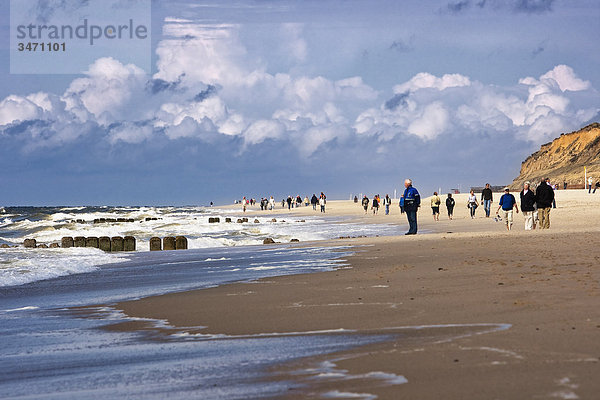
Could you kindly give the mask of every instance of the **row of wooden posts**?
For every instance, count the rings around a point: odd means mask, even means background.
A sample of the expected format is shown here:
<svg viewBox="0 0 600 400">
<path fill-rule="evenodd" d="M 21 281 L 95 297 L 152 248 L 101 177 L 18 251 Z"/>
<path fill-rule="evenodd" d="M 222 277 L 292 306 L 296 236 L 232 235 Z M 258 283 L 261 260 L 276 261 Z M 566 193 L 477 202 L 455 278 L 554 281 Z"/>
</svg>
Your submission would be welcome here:
<svg viewBox="0 0 600 400">
<path fill-rule="evenodd" d="M 60 244 L 54 243 L 49 246 L 45 244 L 37 244 L 36 239 L 24 239 L 24 248 L 61 248 L 84 247 L 97 248 L 104 251 L 109 252 L 132 251 L 136 250 L 136 238 L 132 236 L 119 237 L 121 236 L 111 237 L 80 237 L 63 237 Z M 184 250 L 188 249 L 188 243 L 187 238 L 183 236 L 171 237 L 169 236 L 162 239 L 157 237 L 150 238 L 150 251 L 171 250 Z"/>
<path fill-rule="evenodd" d="M 119 237 L 121 236 L 109 237 L 105 236 L 101 237 L 87 237 L 80 236 L 76 237 L 63 237 L 60 244 L 56 243 L 53 243 L 49 246 L 42 244 L 38 245 L 36 239 L 24 239 L 24 248 L 44 248 L 48 247 L 53 248 L 65 248 L 82 247 L 97 248 L 107 252 L 134 251 L 136 250 L 136 238 L 132 236 Z"/>
<path fill-rule="evenodd" d="M 156 237 L 152 237 L 150 240 L 150 251 L 173 250 L 188 250 L 188 242 L 186 237 L 182 236 L 170 237 L 171 236 L 162 238 Z"/>
</svg>

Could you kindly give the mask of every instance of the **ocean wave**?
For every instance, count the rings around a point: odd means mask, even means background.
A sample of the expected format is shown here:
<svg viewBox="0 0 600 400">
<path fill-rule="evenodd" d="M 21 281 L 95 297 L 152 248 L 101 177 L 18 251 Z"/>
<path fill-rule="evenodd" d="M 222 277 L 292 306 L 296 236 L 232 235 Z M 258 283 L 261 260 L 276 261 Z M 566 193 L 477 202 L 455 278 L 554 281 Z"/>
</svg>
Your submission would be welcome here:
<svg viewBox="0 0 600 400">
<path fill-rule="evenodd" d="M 132 236 L 137 238 L 137 251 L 148 251 L 151 237 L 182 236 L 187 237 L 189 249 L 259 245 L 267 238 L 283 243 L 289 243 L 293 238 L 302 242 L 338 238 L 341 231 L 345 236 L 357 235 L 380 235 L 400 233 L 397 226 L 344 223 L 342 219 L 324 218 L 320 215 L 303 217 L 305 222 L 290 220 L 283 222 L 278 214 L 248 214 L 249 223 L 224 222 L 227 215 L 236 221 L 239 213 L 229 210 L 201 207 L 120 207 L 34 207 L 10 208 L 0 221 L 0 243 L 21 246 L 25 238 L 35 238 L 39 244 L 61 243 L 62 237 L 97 237 Z M 17 250 L 26 252 L 17 257 L 7 249 L 0 249 L 0 261 L 10 256 L 13 264 L 10 273 L 4 268 L 0 277 L 0 286 L 19 284 L 75 273 L 89 272 L 101 264 L 116 261 L 119 256 L 86 249 L 64 249 L 60 250 L 26 249 L 21 247 Z M 221 218 L 221 223 L 209 223 L 208 216 Z M 118 218 L 132 220 L 135 222 L 117 222 Z M 271 222 L 274 216 L 280 221 Z"/>
<path fill-rule="evenodd" d="M 101 265 L 119 262 L 126 260 L 126 254 L 106 253 L 98 249 L 86 248 L 71 248 L 69 249 L 38 249 L 34 251 L 27 249 L 6 249 L 0 252 L 0 287 L 23 285 L 32 282 L 54 278 L 62 276 L 94 271 Z"/>
</svg>

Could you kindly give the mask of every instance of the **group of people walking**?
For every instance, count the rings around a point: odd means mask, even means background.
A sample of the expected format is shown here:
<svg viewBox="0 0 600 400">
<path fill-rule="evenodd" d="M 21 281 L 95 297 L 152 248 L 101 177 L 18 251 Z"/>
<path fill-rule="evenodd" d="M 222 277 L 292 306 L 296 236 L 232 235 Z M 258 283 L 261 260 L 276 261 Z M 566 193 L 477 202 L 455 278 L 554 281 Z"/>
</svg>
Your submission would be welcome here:
<svg viewBox="0 0 600 400">
<path fill-rule="evenodd" d="M 540 182 L 534 193 L 531 183 L 528 181 L 523 184 L 523 190 L 519 193 L 521 203 L 519 207 L 514 196 L 510 192 L 509 187 L 505 188 L 505 192 L 500 199 L 497 214 L 502 209 L 507 231 L 511 230 L 513 222 L 513 210 L 518 213 L 520 209 L 524 217 L 525 226 L 525 230 L 530 230 L 534 229 L 539 225 L 539 229 L 549 229 L 550 225 L 550 211 L 553 207 L 555 203 L 555 194 L 548 177 Z"/>
<path fill-rule="evenodd" d="M 361 202 L 364 209 L 365 214 L 367 214 L 369 207 L 370 201 L 371 203 L 371 209 L 374 215 L 378 214 L 379 207 L 383 205 L 385 208 L 385 215 L 389 215 L 391 202 L 391 199 L 387 193 L 382 201 L 379 194 L 375 194 L 372 201 L 365 194 Z M 355 202 L 357 202 L 357 198 L 355 198 Z"/>
<path fill-rule="evenodd" d="M 556 207 L 554 189 L 551 185 L 548 177 L 540 182 L 535 190 L 529 181 L 524 183 L 523 190 L 519 193 L 520 201 L 520 207 L 507 186 L 499 201 L 496 220 L 504 219 L 507 230 L 511 230 L 513 223 L 513 212 L 519 213 L 519 208 L 524 216 L 525 230 L 532 230 L 539 226 L 539 229 L 550 229 L 550 210 Z M 409 225 L 409 229 L 406 235 L 417 234 L 417 211 L 420 205 L 420 196 L 417 190 L 413 187 L 411 179 L 406 179 L 404 184 L 406 189 L 400 200 L 401 213 L 406 212 Z M 487 218 L 490 217 L 493 200 L 493 193 L 490 185 L 486 183 L 479 200 L 472 189 L 470 192 L 467 203 L 471 218 L 475 218 L 475 211 L 480 203 L 483 207 Z M 436 191 L 431 198 L 431 206 L 434 221 L 439 221 L 441 199 Z M 449 219 L 452 220 L 455 206 L 455 200 L 449 192 L 445 201 Z M 501 208 L 504 216 L 499 214 Z"/>
<path fill-rule="evenodd" d="M 286 207 L 290 210 L 295 207 L 300 207 L 303 205 L 307 207 L 311 205 L 316 212 L 318 205 L 321 212 L 325 213 L 326 196 L 322 191 L 319 197 L 315 193 L 310 200 L 306 195 L 304 199 L 299 195 L 295 197 L 289 196 L 281 200 L 281 207 L 285 209 Z M 276 203 L 273 196 L 268 197 L 270 198 L 262 197 L 259 203 L 260 209 L 264 211 L 269 210 L 274 210 Z M 234 203 L 241 203 L 243 212 L 246 212 L 247 206 L 253 206 L 257 203 L 255 199 L 243 197 L 243 199 Z"/>
</svg>

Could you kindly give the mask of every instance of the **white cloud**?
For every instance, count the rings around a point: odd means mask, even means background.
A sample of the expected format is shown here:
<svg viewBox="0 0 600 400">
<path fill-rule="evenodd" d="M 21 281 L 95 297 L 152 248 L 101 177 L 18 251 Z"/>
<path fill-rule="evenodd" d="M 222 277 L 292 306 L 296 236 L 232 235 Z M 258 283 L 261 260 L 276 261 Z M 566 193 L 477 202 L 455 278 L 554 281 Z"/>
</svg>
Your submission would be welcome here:
<svg viewBox="0 0 600 400">
<path fill-rule="evenodd" d="M 30 100 L 21 96 L 11 95 L 0 102 L 0 126 L 7 125 L 12 123 L 38 119 L 43 115 L 43 109 Z"/>
<path fill-rule="evenodd" d="M 239 38 L 239 27 L 235 25 L 211 26 L 170 18 L 163 29 L 168 38 L 157 44 L 157 72 L 152 78 L 133 65 L 125 65 L 112 58 L 101 58 L 90 66 L 84 77 L 73 80 L 62 96 L 36 92 L 28 96 L 9 96 L 0 102 L 0 125 L 42 119 L 50 125 L 43 132 L 30 128 L 47 145 L 65 143 L 91 131 L 90 124 L 99 126 L 108 142 L 140 143 L 162 133 L 169 139 L 201 140 L 216 135 L 243 137 L 242 151 L 269 139 L 286 142 L 304 156 L 310 156 L 325 144 L 337 140 L 340 144 L 353 135 L 370 135 L 378 142 L 392 141 L 410 134 L 427 142 L 448 134 L 491 132 L 506 135 L 515 135 L 534 141 L 545 140 L 562 129 L 575 128 L 598 113 L 598 103 L 585 108 L 574 106 L 571 100 L 575 93 L 593 90 L 590 83 L 579 78 L 569 66 L 559 65 L 537 78 L 527 77 L 510 87 L 487 85 L 457 73 L 436 76 L 424 71 L 392 87 L 393 97 L 385 102 L 381 93 L 367 84 L 358 76 L 337 80 L 282 71 L 268 74 L 269 65 L 247 53 Z M 310 51 L 302 37 L 302 25 L 286 24 L 279 29 L 285 33 L 292 58 L 301 63 Z M 76 124 L 88 124 L 77 134 Z"/>
<path fill-rule="evenodd" d="M 142 94 L 147 78 L 143 70 L 131 64 L 125 65 L 112 58 L 101 58 L 91 65 L 84 78 L 75 79 L 64 94 L 63 99 L 67 105 L 67 111 L 72 111 L 85 121 L 88 117 L 87 113 L 92 114 L 100 124 L 109 124 L 117 120 L 130 117 L 129 110 L 126 106 L 133 98 L 135 94 Z"/>
<path fill-rule="evenodd" d="M 415 135 L 424 139 L 432 139 L 443 133 L 446 129 L 449 121 L 448 111 L 446 110 L 441 102 L 434 102 L 434 103 L 427 105 L 423 110 L 422 114 L 411 122 L 407 129 L 408 133 Z"/>
<path fill-rule="evenodd" d="M 258 144 L 268 139 L 277 139 L 281 137 L 284 132 L 284 126 L 277 121 L 271 120 L 258 120 L 253 123 L 244 131 L 243 135 L 246 143 L 251 144 Z"/>
<path fill-rule="evenodd" d="M 355 119 L 354 128 L 358 134 L 375 135 L 381 140 L 390 140 L 401 134 L 411 134 L 429 141 L 446 132 L 463 130 L 469 132 L 493 131 L 504 134 L 514 134 L 523 139 L 537 142 L 549 139 L 565 129 L 574 129 L 586 122 L 598 112 L 598 104 L 590 104 L 588 109 L 573 108 L 568 92 L 592 89 L 589 83 L 578 78 L 570 67 L 558 66 L 537 79 L 529 77 L 519 80 L 519 85 L 512 87 L 503 87 L 473 82 L 470 78 L 460 75 L 445 75 L 440 78 L 426 73 L 421 73 L 404 83 L 394 87 L 395 97 L 378 108 L 371 108 L 364 111 Z"/>
<path fill-rule="evenodd" d="M 433 88 L 441 91 L 448 88 L 469 86 L 472 83 L 468 77 L 458 74 L 446 74 L 441 77 L 437 77 L 431 74 L 424 72 L 417 74 L 407 82 L 394 87 L 394 93 L 403 93 L 408 91 L 412 92 L 421 89 Z"/>
<path fill-rule="evenodd" d="M 555 81 L 563 92 L 568 90 L 569 91 L 579 91 L 588 89 L 591 85 L 590 81 L 585 81 L 578 78 L 571 67 L 564 65 L 558 65 L 553 69 L 540 77 L 540 79 L 542 82 L 547 79 L 551 79 Z"/>
</svg>

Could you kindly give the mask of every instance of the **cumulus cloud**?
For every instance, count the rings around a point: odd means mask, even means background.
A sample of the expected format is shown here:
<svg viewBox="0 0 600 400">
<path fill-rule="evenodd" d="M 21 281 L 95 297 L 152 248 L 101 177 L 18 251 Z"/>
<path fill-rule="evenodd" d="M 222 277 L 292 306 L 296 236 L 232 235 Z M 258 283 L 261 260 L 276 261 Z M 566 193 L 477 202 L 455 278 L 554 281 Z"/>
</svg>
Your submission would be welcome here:
<svg viewBox="0 0 600 400">
<path fill-rule="evenodd" d="M 263 61 L 254 59 L 239 40 L 238 27 L 234 25 L 204 25 L 181 19 L 169 19 L 164 28 L 166 37 L 157 47 L 157 72 L 151 77 L 138 67 L 110 58 L 101 58 L 91 65 L 83 77 L 73 80 L 63 95 L 36 93 L 26 96 L 8 96 L 0 102 L 0 132 L 19 132 L 20 136 L 35 139 L 36 146 L 57 146 L 74 141 L 93 132 L 98 133 L 99 140 L 113 146 L 118 143 L 138 144 L 160 137 L 167 141 L 196 140 L 210 142 L 216 137 L 228 139 L 238 147 L 232 154 L 240 154 L 254 146 L 274 142 L 293 148 L 303 157 L 309 157 L 332 144 L 350 146 L 354 139 L 371 138 L 378 144 L 409 137 L 428 143 L 450 135 L 490 133 L 517 136 L 521 139 L 536 141 L 545 140 L 562 130 L 577 127 L 598 113 L 598 102 L 583 107 L 573 101 L 577 94 L 595 92 L 590 83 L 578 77 L 570 66 L 559 65 L 537 77 L 526 77 L 509 87 L 483 84 L 459 72 L 437 76 L 424 71 L 383 91 L 376 90 L 357 76 L 334 80 L 325 77 L 286 72 L 270 73 Z M 281 27 L 289 39 L 291 57 L 301 63 L 308 52 L 301 25 L 289 24 Z"/>
<path fill-rule="evenodd" d="M 0 102 L 0 125 L 5 125 L 17 122 L 39 119 L 43 113 L 43 109 L 33 102 L 26 98 L 19 96 L 11 95 Z"/>
<path fill-rule="evenodd" d="M 402 93 L 422 89 L 426 89 L 430 88 L 439 90 L 441 91 L 453 87 L 468 86 L 472 83 L 468 77 L 458 74 L 446 74 L 441 77 L 437 77 L 431 74 L 424 72 L 417 74 L 407 82 L 394 86 L 394 93 Z"/>
<path fill-rule="evenodd" d="M 500 134 L 513 134 L 519 138 L 539 142 L 552 137 L 566 129 L 575 129 L 597 114 L 598 104 L 591 104 L 586 108 L 573 107 L 569 93 L 592 90 L 590 83 L 579 78 L 569 66 L 560 65 L 536 79 L 531 77 L 521 79 L 517 85 L 510 87 L 500 87 L 492 85 L 485 85 L 458 74 L 446 75 L 439 77 L 426 73 L 419 73 L 409 80 L 394 87 L 395 95 L 386 101 L 378 108 L 371 108 L 361 113 L 355 121 L 354 128 L 358 134 L 375 136 L 384 141 L 406 134 L 414 135 L 424 140 L 429 141 L 448 131 L 464 130 L 470 132 L 491 131 Z"/>
</svg>

